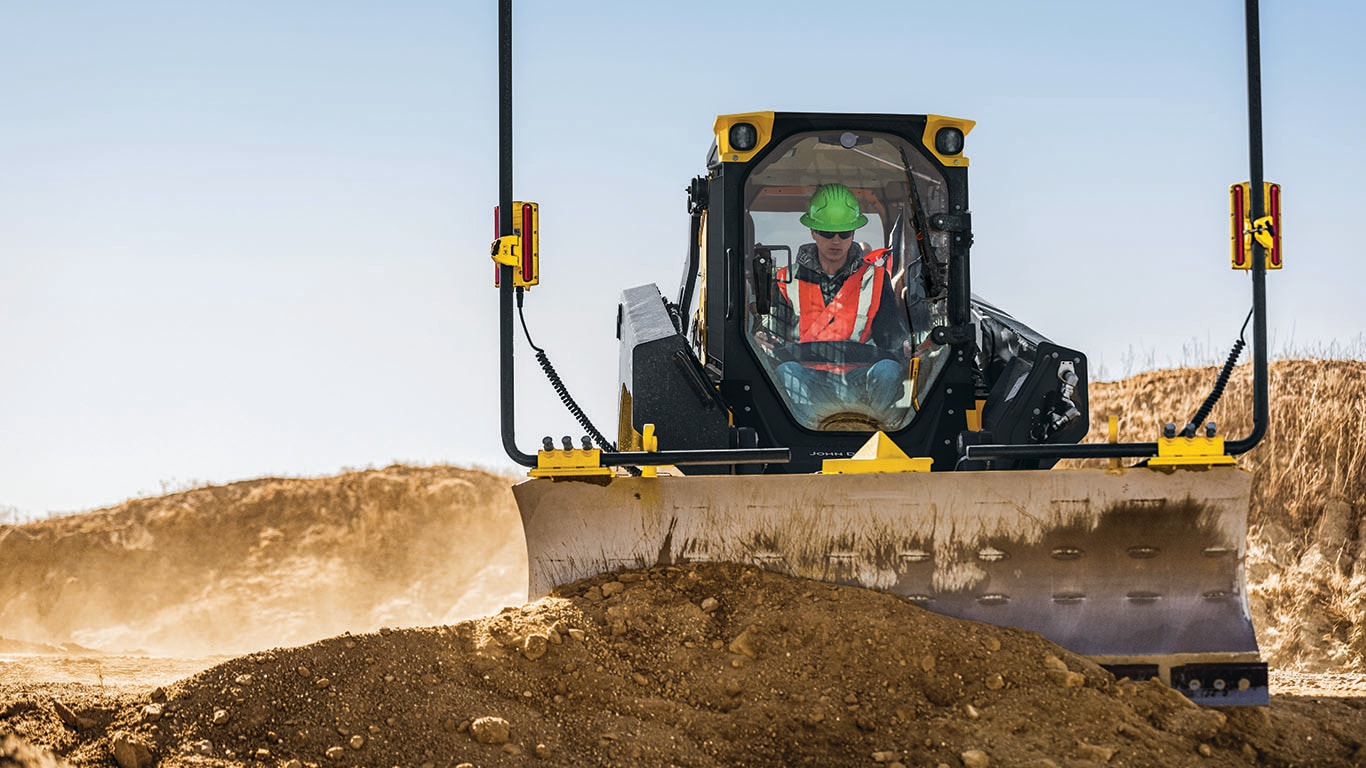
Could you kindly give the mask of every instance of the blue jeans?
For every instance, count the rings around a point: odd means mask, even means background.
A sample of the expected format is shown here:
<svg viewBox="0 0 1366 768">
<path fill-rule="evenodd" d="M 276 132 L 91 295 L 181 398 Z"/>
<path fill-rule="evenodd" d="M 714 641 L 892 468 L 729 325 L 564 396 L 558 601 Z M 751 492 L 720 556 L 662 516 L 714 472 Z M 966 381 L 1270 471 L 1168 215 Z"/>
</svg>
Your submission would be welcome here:
<svg viewBox="0 0 1366 768">
<path fill-rule="evenodd" d="M 828 415 L 850 410 L 850 406 L 862 405 L 876 415 L 884 414 L 903 396 L 907 373 L 907 367 L 887 358 L 869 366 L 858 367 L 845 372 L 834 372 L 807 366 L 795 361 L 782 362 L 777 368 L 778 378 L 788 390 L 788 400 L 800 421 L 812 428 Z"/>
</svg>

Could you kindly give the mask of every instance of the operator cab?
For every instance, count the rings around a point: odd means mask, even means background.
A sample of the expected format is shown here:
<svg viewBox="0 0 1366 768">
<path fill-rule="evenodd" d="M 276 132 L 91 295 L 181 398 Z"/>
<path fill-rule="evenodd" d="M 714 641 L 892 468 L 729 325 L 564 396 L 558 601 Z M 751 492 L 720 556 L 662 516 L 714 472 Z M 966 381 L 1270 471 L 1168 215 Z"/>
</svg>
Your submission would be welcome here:
<svg viewBox="0 0 1366 768">
<path fill-rule="evenodd" d="M 694 178 L 687 190 L 690 221 L 688 256 L 676 301 L 667 301 L 655 284 L 625 290 L 616 317 L 620 355 L 618 443 L 625 450 L 641 450 L 649 426 L 661 451 L 783 447 L 790 455 L 788 462 L 744 467 L 689 465 L 686 473 L 742 472 L 801 473 L 821 471 L 826 460 L 852 457 L 879 431 L 909 456 L 930 459 L 933 471 L 986 469 L 963 459 L 962 446 L 995 441 L 1008 445 L 1079 440 L 1087 431 L 1085 357 L 1060 346 L 971 294 L 970 259 L 972 236 L 964 139 L 974 122 L 947 116 L 757 112 L 717 117 L 705 175 Z M 1052 462 L 1030 459 L 996 461 L 991 468 L 1043 469 Z"/>
<path fill-rule="evenodd" d="M 948 233 L 928 230 L 929 216 L 948 211 L 947 180 L 916 144 L 890 133 L 845 130 L 800 132 L 779 142 L 748 174 L 743 189 L 746 236 L 746 291 L 744 333 L 750 348 L 794 421 L 806 429 L 845 432 L 899 431 L 914 421 L 920 404 L 919 393 L 928 391 L 947 347 L 928 342 L 931 329 L 946 322 Z M 839 228 L 867 221 L 852 230 L 824 231 L 820 219 L 806 219 L 818 189 L 838 184 L 860 218 Z M 854 271 L 839 294 L 820 296 L 822 247 L 845 253 Z M 846 317 L 843 329 L 823 335 L 821 330 L 836 327 L 839 314 Z"/>
</svg>

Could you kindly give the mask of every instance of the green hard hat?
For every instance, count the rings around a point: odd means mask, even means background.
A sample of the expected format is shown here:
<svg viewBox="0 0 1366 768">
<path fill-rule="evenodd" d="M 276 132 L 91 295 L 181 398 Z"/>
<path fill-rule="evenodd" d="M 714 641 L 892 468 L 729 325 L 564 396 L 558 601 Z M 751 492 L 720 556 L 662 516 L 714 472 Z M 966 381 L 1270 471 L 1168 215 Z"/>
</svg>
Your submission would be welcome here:
<svg viewBox="0 0 1366 768">
<path fill-rule="evenodd" d="M 800 224 L 815 230 L 835 232 L 852 231 L 867 224 L 868 218 L 860 212 L 858 201 L 849 188 L 841 184 L 829 184 L 819 187 L 811 197 L 808 210 L 800 219 Z"/>
</svg>

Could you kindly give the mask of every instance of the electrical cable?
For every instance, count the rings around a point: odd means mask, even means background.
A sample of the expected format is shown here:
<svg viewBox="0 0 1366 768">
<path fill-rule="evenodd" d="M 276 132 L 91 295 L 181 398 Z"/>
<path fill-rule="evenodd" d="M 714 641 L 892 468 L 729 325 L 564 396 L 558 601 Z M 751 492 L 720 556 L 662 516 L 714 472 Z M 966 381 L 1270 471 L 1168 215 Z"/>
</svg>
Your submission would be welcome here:
<svg viewBox="0 0 1366 768">
<path fill-rule="evenodd" d="M 592 423 L 570 394 L 565 385 L 549 360 L 547 353 L 532 341 L 525 319 L 523 309 L 523 288 L 518 288 L 516 293 L 518 316 L 529 346 L 534 350 L 536 359 L 561 401 L 587 433 L 602 450 L 616 452 L 616 446 L 603 435 Z"/>
<path fill-rule="evenodd" d="M 1246 344 L 1245 335 L 1248 324 L 1254 315 L 1251 309 L 1240 331 L 1239 338 L 1235 343 L 1218 376 L 1211 392 L 1204 402 L 1182 431 L 1181 437 L 1193 437 L 1199 427 L 1221 397 L 1235 364 Z"/>
</svg>

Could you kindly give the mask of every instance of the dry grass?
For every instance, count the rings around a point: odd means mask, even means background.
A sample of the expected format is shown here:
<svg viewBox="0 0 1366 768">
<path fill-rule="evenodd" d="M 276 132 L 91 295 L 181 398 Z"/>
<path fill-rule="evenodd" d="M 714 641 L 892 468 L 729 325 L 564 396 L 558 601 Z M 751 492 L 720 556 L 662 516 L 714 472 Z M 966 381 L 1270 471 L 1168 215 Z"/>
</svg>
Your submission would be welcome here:
<svg viewBox="0 0 1366 768">
<path fill-rule="evenodd" d="M 1366 361 L 1278 360 L 1270 368 L 1270 424 L 1264 440 L 1239 462 L 1255 474 L 1248 555 L 1249 594 L 1264 653 L 1279 667 L 1366 669 L 1366 478 Z M 1118 415 L 1122 441 L 1151 441 L 1161 434 L 1162 425 L 1172 421 L 1180 427 L 1193 415 L 1214 383 L 1216 367 L 1149 372 L 1118 382 L 1091 384 L 1092 442 L 1104 441 L 1108 415 Z M 1228 439 L 1242 438 L 1251 431 L 1252 376 L 1250 364 L 1236 368 L 1222 399 L 1210 415 Z"/>
</svg>

